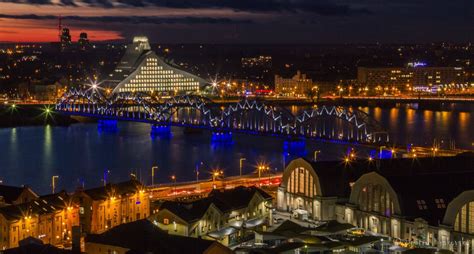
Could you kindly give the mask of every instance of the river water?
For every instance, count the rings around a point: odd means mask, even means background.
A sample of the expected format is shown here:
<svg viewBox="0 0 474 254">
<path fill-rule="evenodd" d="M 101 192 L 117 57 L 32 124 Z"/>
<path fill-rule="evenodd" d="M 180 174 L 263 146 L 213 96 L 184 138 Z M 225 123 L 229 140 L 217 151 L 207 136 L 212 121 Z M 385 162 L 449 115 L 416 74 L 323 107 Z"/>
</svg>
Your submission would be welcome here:
<svg viewBox="0 0 474 254">
<path fill-rule="evenodd" d="M 226 176 L 239 174 L 239 159 L 245 158 L 242 170 L 244 174 L 252 173 L 258 163 L 268 163 L 272 170 L 282 170 L 282 164 L 297 156 L 283 152 L 283 140 L 271 137 L 262 137 L 242 135 L 234 135 L 234 143 L 225 145 L 212 143 L 209 132 L 186 134 L 179 128 L 172 128 L 172 137 L 150 138 L 150 125 L 139 123 L 120 123 L 118 132 L 98 132 L 96 123 L 81 123 L 67 127 L 45 126 L 8 128 L 0 129 L 0 177 L 5 184 L 14 185 L 28 184 L 39 193 L 44 194 L 51 191 L 51 177 L 58 174 L 57 189 L 72 191 L 79 186 L 93 187 L 103 184 L 104 172 L 108 181 L 118 181 L 127 179 L 132 172 L 146 183 L 151 183 L 151 167 L 157 165 L 158 169 L 155 173 L 155 183 L 170 182 L 170 175 L 176 175 L 177 181 L 190 181 L 196 179 L 195 169 L 198 164 L 200 178 L 209 178 L 211 169 L 223 169 Z M 446 147 L 454 145 L 458 148 L 473 149 L 474 135 L 474 112 L 446 112 L 414 110 L 405 108 L 384 109 L 380 108 L 360 108 L 371 115 L 390 131 L 393 143 L 398 144 L 412 143 L 416 145 L 431 146 L 435 140 Z M 306 144 L 307 156 L 312 158 L 314 150 L 321 150 L 317 159 L 324 160 L 341 159 L 352 145 L 311 141 Z M 355 147 L 359 156 L 368 156 L 371 148 Z"/>
</svg>

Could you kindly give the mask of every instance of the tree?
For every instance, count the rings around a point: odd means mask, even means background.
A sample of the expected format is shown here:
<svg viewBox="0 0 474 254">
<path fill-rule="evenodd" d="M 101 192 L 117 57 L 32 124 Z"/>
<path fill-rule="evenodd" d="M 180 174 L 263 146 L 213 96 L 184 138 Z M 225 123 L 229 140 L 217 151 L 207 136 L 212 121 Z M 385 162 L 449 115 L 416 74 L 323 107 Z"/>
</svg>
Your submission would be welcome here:
<svg viewBox="0 0 474 254">
<path fill-rule="evenodd" d="M 315 98 L 318 94 L 318 90 L 313 88 L 309 89 L 308 88 L 305 92 L 306 97 L 307 97 L 309 100 L 310 98 L 313 103 L 315 102 Z"/>
<path fill-rule="evenodd" d="M 310 89 L 307 89 L 305 92 L 306 97 L 311 100 L 313 104 L 315 101 L 315 97 L 317 98 L 317 102 L 319 102 L 320 92 L 318 86 L 314 86 Z"/>
</svg>

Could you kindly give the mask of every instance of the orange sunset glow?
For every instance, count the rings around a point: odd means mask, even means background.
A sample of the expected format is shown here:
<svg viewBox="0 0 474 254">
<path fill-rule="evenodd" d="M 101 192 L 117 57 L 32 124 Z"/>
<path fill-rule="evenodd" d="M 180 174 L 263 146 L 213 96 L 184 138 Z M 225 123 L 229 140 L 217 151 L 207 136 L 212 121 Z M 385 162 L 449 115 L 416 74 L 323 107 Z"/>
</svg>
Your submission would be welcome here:
<svg viewBox="0 0 474 254">
<path fill-rule="evenodd" d="M 58 32 L 57 25 L 52 22 L 46 22 L 46 25 L 37 25 L 38 21 L 27 20 L 0 19 L 0 42 L 52 42 L 58 40 Z M 72 26 L 70 28 L 73 42 L 77 40 L 81 32 L 85 32 L 89 34 L 89 38 L 93 41 L 100 41 L 119 40 L 123 38 L 118 32 L 114 31 L 90 29 L 83 29 Z"/>
</svg>

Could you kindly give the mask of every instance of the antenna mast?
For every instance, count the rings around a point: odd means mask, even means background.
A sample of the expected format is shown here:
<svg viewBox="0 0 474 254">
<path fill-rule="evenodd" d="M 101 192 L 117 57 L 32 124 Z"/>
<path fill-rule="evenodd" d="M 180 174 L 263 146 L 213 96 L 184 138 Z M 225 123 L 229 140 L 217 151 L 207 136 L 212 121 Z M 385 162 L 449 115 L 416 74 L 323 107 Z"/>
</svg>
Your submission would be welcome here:
<svg viewBox="0 0 474 254">
<path fill-rule="evenodd" d="M 62 23 L 62 19 L 61 15 L 59 15 L 58 20 L 58 35 L 59 41 L 61 44 L 61 39 Z"/>
</svg>

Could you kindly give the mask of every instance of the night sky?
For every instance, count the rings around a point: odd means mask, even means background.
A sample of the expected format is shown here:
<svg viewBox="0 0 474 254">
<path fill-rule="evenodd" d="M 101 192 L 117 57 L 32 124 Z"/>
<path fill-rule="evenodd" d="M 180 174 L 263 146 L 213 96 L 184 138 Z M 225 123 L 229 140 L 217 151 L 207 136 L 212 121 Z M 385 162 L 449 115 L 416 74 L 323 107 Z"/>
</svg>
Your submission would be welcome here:
<svg viewBox="0 0 474 254">
<path fill-rule="evenodd" d="M 74 42 L 80 32 L 88 32 L 90 39 L 94 41 L 107 40 L 130 40 L 132 36 L 140 34 L 147 35 L 151 41 L 161 43 L 371 43 L 375 42 L 388 43 L 418 43 L 438 41 L 459 42 L 474 41 L 474 0 L 236 0 L 0 0 L 0 42 L 47 42 L 57 40 L 57 18 L 60 14 L 63 18 L 63 24 L 71 29 Z"/>
</svg>

